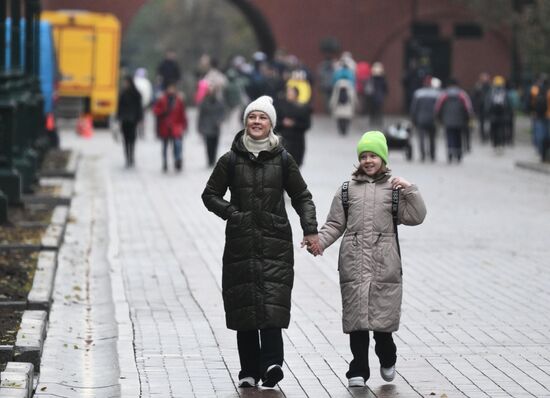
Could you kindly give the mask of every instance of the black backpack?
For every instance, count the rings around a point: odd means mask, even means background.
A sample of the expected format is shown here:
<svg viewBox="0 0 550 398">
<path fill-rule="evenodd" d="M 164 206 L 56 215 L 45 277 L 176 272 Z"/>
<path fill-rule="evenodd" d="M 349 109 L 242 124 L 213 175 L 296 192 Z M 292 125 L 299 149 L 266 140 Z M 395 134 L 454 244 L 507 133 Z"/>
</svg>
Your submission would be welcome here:
<svg viewBox="0 0 550 398">
<path fill-rule="evenodd" d="M 345 87 L 341 87 L 339 88 L 338 97 L 338 104 L 343 105 L 348 103 L 349 101 L 348 89 Z"/>
<path fill-rule="evenodd" d="M 500 89 L 493 89 L 491 94 L 491 98 L 490 111 L 496 115 L 500 115 L 504 113 L 506 106 L 507 101 L 506 94 L 506 90 L 498 88 Z"/>
</svg>

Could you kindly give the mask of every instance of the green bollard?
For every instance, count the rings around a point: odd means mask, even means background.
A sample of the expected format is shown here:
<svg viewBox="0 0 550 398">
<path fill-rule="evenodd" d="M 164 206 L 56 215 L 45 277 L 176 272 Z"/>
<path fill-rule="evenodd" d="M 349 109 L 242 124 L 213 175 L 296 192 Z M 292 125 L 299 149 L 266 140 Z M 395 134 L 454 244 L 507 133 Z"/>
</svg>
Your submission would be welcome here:
<svg viewBox="0 0 550 398">
<path fill-rule="evenodd" d="M 7 198 L 2 191 L 1 189 L 0 191 L 0 225 L 6 224 L 8 220 L 8 200 Z"/>
<path fill-rule="evenodd" d="M 17 205 L 21 203 L 22 189 L 21 176 L 13 167 L 13 153 L 12 149 L 13 137 L 15 129 L 15 110 L 18 104 L 12 99 L 7 99 L 3 96 L 0 96 L 0 188 L 7 197 L 9 204 Z M 5 76 L 0 76 L 0 86 L 1 88 Z"/>
</svg>

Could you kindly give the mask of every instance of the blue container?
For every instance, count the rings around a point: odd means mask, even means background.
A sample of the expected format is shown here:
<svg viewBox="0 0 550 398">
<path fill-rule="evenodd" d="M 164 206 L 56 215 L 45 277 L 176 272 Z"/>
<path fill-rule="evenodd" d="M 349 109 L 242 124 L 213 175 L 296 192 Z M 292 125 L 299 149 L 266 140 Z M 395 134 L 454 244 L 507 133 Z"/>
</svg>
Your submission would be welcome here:
<svg viewBox="0 0 550 398">
<path fill-rule="evenodd" d="M 54 105 L 55 89 L 59 77 L 51 24 L 47 21 L 40 21 L 40 43 L 39 76 L 41 89 L 44 99 L 44 113 L 48 114 L 53 112 Z M 11 38 L 11 18 L 6 18 L 6 61 L 5 66 L 6 70 L 11 70 L 11 54 L 10 50 Z M 20 62 L 22 72 L 25 68 L 25 21 L 23 18 L 20 23 L 21 40 L 20 41 Z"/>
</svg>

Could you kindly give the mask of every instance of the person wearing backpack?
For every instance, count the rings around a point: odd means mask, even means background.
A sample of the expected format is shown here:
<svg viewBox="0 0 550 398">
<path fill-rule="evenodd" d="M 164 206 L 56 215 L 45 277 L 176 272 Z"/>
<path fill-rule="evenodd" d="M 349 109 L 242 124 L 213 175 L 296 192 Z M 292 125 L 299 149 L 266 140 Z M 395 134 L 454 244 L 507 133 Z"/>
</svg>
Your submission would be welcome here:
<svg viewBox="0 0 550 398">
<path fill-rule="evenodd" d="M 435 114 L 437 119 L 439 119 L 445 128 L 446 134 L 448 155 L 447 153 L 448 162 L 451 163 L 453 159 L 460 163 L 462 159 L 463 151 L 463 134 L 465 130 L 469 128 L 469 122 L 473 115 L 472 105 L 470 98 L 466 92 L 460 88 L 456 79 L 451 78 L 447 87 L 438 98 L 435 107 Z"/>
<path fill-rule="evenodd" d="M 547 77 L 544 75 L 540 77 L 535 85 L 531 87 L 530 95 L 529 110 L 533 119 L 533 142 L 542 161 L 545 161 L 548 155 L 547 154 L 550 143 L 549 122 L 550 112 L 549 108 L 550 100 L 549 101 L 550 92 Z"/>
<path fill-rule="evenodd" d="M 356 147 L 359 165 L 352 175 L 350 181 L 344 182 L 335 193 L 326 222 L 319 231 L 319 249 L 308 248 L 313 255 L 319 255 L 342 236 L 338 265 L 343 312 L 343 332 L 349 334 L 350 348 L 353 356 L 346 374 L 349 387 L 364 387 L 370 376 L 369 359 L 369 333 L 372 332 L 375 343 L 375 351 L 379 360 L 381 377 L 389 383 L 396 375 L 397 350 L 391 334 L 399 329 L 402 297 L 402 265 L 397 230 L 397 224 L 420 225 L 426 216 L 426 207 L 417 186 L 400 177 L 392 177 L 388 165 L 388 147 L 384 134 L 378 131 L 370 131 L 363 134 Z"/>
<path fill-rule="evenodd" d="M 425 161 L 427 153 L 433 163 L 436 158 L 436 145 L 435 138 L 436 132 L 435 105 L 440 93 L 441 82 L 437 77 L 426 76 L 423 87 L 415 91 L 412 99 L 410 113 L 411 120 L 418 133 L 421 159 L 421 161 Z"/>
<path fill-rule="evenodd" d="M 338 132 L 344 137 L 347 133 L 352 119 L 355 113 L 357 98 L 353 82 L 348 79 L 338 79 L 334 85 L 331 97 L 329 103 L 332 115 L 336 120 Z"/>
<path fill-rule="evenodd" d="M 318 248 L 316 210 L 311 195 L 294 159 L 283 147 L 273 131 L 277 118 L 272 98 L 267 96 L 261 96 L 246 107 L 243 117 L 244 128 L 235 136 L 231 149 L 218 160 L 202 194 L 202 199 L 206 208 L 227 222 L 225 232 L 226 237 L 222 273 L 222 291 L 227 328 L 237 331 L 237 345 L 241 368 L 238 376 L 240 388 L 256 386 L 261 378 L 264 387 L 274 387 L 283 377 L 282 367 L 284 359 L 282 329 L 289 327 L 290 317 L 291 295 L 294 277 L 292 231 L 286 211 L 284 192 L 289 195 L 292 205 L 298 214 L 304 235 L 302 243 L 313 248 Z M 224 197 L 228 188 L 231 194 L 229 202 Z"/>
<path fill-rule="evenodd" d="M 502 151 L 506 142 L 506 131 L 509 126 L 510 113 L 513 112 L 508 96 L 507 90 L 505 86 L 505 79 L 501 76 L 495 76 L 493 79 L 493 84 L 486 98 L 486 103 L 484 107 L 487 113 L 490 124 L 490 137 L 493 148 L 499 153 Z"/>
</svg>

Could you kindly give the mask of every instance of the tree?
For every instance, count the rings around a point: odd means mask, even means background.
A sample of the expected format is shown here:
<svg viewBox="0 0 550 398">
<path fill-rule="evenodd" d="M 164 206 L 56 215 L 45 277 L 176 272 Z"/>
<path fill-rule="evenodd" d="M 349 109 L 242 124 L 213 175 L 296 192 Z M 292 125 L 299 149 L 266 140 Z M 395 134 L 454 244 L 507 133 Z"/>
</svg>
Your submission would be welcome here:
<svg viewBox="0 0 550 398">
<path fill-rule="evenodd" d="M 227 1 L 213 0 L 151 0 L 140 10 L 123 38 L 122 55 L 124 66 L 131 71 L 138 67 L 145 67 L 152 77 L 158 64 L 168 48 L 175 51 L 183 71 L 183 89 L 188 95 L 193 92 L 195 85 L 195 72 L 198 60 L 202 54 L 208 54 L 218 59 L 221 67 L 232 54 L 251 55 L 258 47 L 254 33 L 244 18 L 236 8 Z"/>
<path fill-rule="evenodd" d="M 509 27 L 517 42 L 517 47 L 523 68 L 534 74 L 550 71 L 550 2 L 546 0 L 454 0 L 465 5 L 473 11 L 481 23 L 488 29 Z"/>
</svg>

